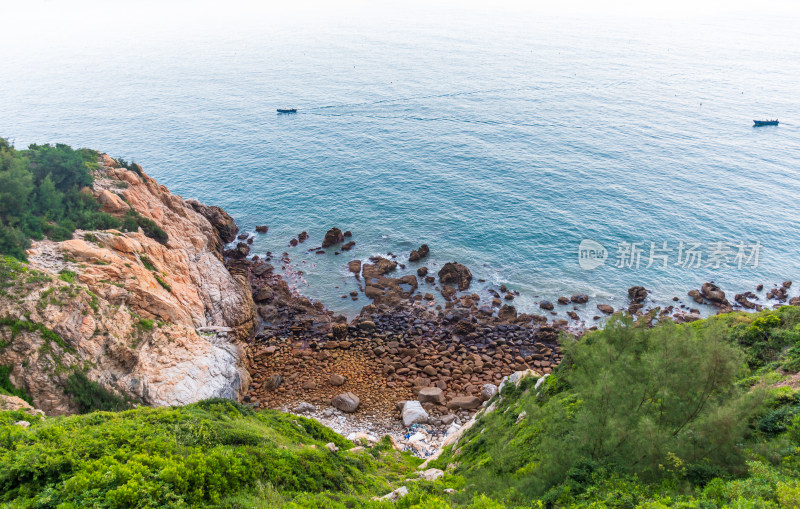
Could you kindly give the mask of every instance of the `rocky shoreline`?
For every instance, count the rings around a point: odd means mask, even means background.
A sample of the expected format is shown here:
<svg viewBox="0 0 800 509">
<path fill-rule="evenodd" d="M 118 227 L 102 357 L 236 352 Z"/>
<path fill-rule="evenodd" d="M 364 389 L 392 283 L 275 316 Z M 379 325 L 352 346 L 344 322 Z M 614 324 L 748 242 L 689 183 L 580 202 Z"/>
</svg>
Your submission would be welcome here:
<svg viewBox="0 0 800 509">
<path fill-rule="evenodd" d="M 224 252 L 229 270 L 247 276 L 260 319 L 249 347 L 251 383 L 242 401 L 256 408 L 275 408 L 315 418 L 343 434 L 373 439 L 389 433 L 401 448 L 428 457 L 440 442 L 472 418 L 506 378 L 527 372 L 541 376 L 550 373 L 562 359 L 558 336 L 565 334 L 575 337 L 598 327 L 581 322 L 575 310 L 592 305 L 585 293 L 561 297 L 556 302 L 540 301 L 541 314 L 518 313 L 513 304 L 515 293 L 502 286 L 482 297 L 469 291 L 473 277 L 468 267 L 456 262 L 446 262 L 434 276 L 424 265 L 413 275 L 392 276 L 398 267 L 405 268 L 398 255 L 392 254 L 345 262 L 362 291 L 349 294 L 354 300 L 361 296 L 371 300 L 352 321 L 297 293 L 276 271 L 273 263 L 280 263 L 283 271 L 292 270 L 289 253 L 250 256 L 251 235 L 241 233 L 235 246 Z M 694 321 L 702 317 L 699 308 L 681 302 L 664 308 L 649 306 L 649 291 L 638 285 L 628 289 L 629 306 L 619 309 L 597 302 L 595 320 L 623 311 L 650 325 L 667 319 L 682 322 Z M 737 294 L 731 303 L 712 281 L 686 294 L 699 306 L 712 306 L 718 312 L 761 309 L 753 293 Z M 307 250 L 325 255 L 330 248 L 348 251 L 353 247 L 352 234 L 334 227 L 326 233 L 322 246 Z M 777 306 L 785 302 L 799 306 L 800 297 L 788 298 L 789 280 L 769 293 Z M 430 256 L 430 247 L 424 244 L 408 254 L 408 262 L 424 260 Z M 289 243 L 294 247 L 310 238 L 304 231 Z M 556 317 L 559 307 L 571 320 Z M 444 303 L 435 299 L 432 292 L 439 292 Z"/>
</svg>

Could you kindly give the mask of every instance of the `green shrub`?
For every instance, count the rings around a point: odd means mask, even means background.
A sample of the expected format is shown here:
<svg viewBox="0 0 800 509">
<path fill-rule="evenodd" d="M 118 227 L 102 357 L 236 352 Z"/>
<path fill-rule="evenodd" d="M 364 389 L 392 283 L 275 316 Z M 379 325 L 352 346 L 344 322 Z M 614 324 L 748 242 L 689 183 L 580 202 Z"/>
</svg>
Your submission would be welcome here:
<svg viewBox="0 0 800 509">
<path fill-rule="evenodd" d="M 65 392 L 71 396 L 79 409 L 80 413 L 86 413 L 96 411 L 118 411 L 127 409 L 131 407 L 130 402 L 108 390 L 96 382 L 89 380 L 87 376 L 81 371 L 74 371 L 68 378 L 66 383 Z"/>
<path fill-rule="evenodd" d="M 32 403 L 32 398 L 24 390 L 16 388 L 11 382 L 9 377 L 11 372 L 11 367 L 0 365 L 0 394 L 5 394 L 19 397 L 28 402 L 28 403 Z"/>
</svg>

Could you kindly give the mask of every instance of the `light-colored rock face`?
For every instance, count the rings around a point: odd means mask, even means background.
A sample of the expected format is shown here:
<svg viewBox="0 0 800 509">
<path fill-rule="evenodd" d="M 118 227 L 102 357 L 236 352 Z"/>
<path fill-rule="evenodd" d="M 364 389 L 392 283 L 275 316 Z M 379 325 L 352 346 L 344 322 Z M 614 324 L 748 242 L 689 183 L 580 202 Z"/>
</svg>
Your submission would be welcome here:
<svg viewBox="0 0 800 509">
<path fill-rule="evenodd" d="M 93 191 L 106 212 L 122 217 L 132 206 L 138 213 L 156 222 L 170 237 L 165 246 L 141 233 L 101 232 L 77 232 L 73 239 L 59 243 L 48 241 L 35 242 L 29 251 L 29 272 L 16 278 L 9 293 L 0 297 L 0 318 L 26 319 L 58 334 L 68 345 L 67 349 L 46 338 L 38 331 L 22 331 L 12 338 L 11 327 L 0 327 L 0 340 L 10 344 L 0 350 L 0 364 L 12 365 L 11 381 L 33 395 L 35 406 L 55 415 L 76 410 L 63 391 L 64 382 L 74 368 L 86 369 L 88 377 L 113 390 L 150 405 L 184 404 L 210 397 L 237 398 L 249 385 L 245 351 L 240 341 L 251 332 L 255 322 L 255 309 L 246 279 L 229 273 L 218 254 L 221 244 L 216 229 L 191 206 L 143 173 L 110 167 L 113 161 L 105 155 L 95 179 Z M 75 277 L 59 275 L 60 271 L 71 271 Z"/>
</svg>

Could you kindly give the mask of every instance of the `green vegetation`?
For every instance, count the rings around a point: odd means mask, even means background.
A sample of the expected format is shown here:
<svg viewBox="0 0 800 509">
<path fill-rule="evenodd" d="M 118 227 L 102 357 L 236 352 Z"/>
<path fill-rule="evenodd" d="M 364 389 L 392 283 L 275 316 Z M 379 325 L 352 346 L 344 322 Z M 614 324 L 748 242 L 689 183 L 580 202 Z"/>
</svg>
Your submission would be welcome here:
<svg viewBox="0 0 800 509">
<path fill-rule="evenodd" d="M 76 370 L 68 377 L 65 389 L 66 393 L 72 396 L 74 402 L 78 405 L 80 413 L 87 413 L 95 411 L 116 411 L 125 410 L 131 408 L 130 402 L 123 398 L 109 391 L 97 383 L 88 379 L 88 377 L 81 371 Z"/>
<path fill-rule="evenodd" d="M 613 318 L 604 330 L 591 332 L 579 341 L 564 340 L 565 361 L 544 381 L 531 376 L 506 387 L 490 402 L 493 407 L 431 466 L 448 470 L 444 479 L 432 483 L 413 480 L 419 460 L 394 451 L 387 438 L 365 451 L 346 451 L 354 445 L 314 421 L 269 410 L 259 412 L 226 400 L 211 400 L 178 408 L 146 408 L 43 420 L 28 416 L 32 426 L 26 430 L 12 424 L 19 414 L 0 413 L 0 499 L 15 507 L 62 507 L 364 508 L 437 509 L 464 507 L 489 509 L 518 508 L 698 508 L 771 508 L 800 507 L 800 393 L 797 389 L 797 351 L 800 347 L 800 308 L 788 306 L 755 314 L 734 313 L 683 325 L 665 324 L 649 329 L 626 318 Z M 84 411 L 113 407 L 113 397 L 76 370 L 69 378 L 86 397 Z M 371 499 L 403 484 L 411 492 L 395 504 Z M 332 441 L 341 450 L 332 453 L 324 445 Z M 140 319 L 141 330 L 155 325 Z"/>
<path fill-rule="evenodd" d="M 798 507 L 800 496 L 800 394 L 792 387 L 773 384 L 785 376 L 774 369 L 793 365 L 800 339 L 800 309 L 789 306 L 756 314 L 734 313 L 686 325 L 666 324 L 647 330 L 626 319 L 612 320 L 605 329 L 587 335 L 580 341 L 564 345 L 566 357 L 556 373 L 535 390 L 533 377 L 516 386 L 505 387 L 498 408 L 465 434 L 458 452 L 446 451 L 435 466 L 458 465 L 454 476 L 463 478 L 467 489 L 455 498 L 462 501 L 482 492 L 513 506 L 540 502 L 547 507 Z"/>
<path fill-rule="evenodd" d="M 66 145 L 32 145 L 26 150 L 17 150 L 4 139 L 0 138 L 0 254 L 7 254 L 23 261 L 31 239 L 39 240 L 46 236 L 52 240 L 59 241 L 69 239 L 76 228 L 89 230 L 110 229 L 114 228 L 126 231 L 136 231 L 140 226 L 145 234 L 162 243 L 167 243 L 167 234 L 151 220 L 131 210 L 124 218 L 120 219 L 103 212 L 89 189 L 93 181 L 91 171 L 97 168 L 97 152 L 86 149 L 74 150 Z"/>
<path fill-rule="evenodd" d="M 0 394 L 15 396 L 19 397 L 31 404 L 32 400 L 31 397 L 24 390 L 16 388 L 11 382 L 9 377 L 12 369 L 8 366 L 0 365 Z"/>
<path fill-rule="evenodd" d="M 165 289 L 170 292 L 172 291 L 171 286 L 163 280 L 161 276 L 158 274 L 154 274 L 154 276 L 158 283 Z"/>
<path fill-rule="evenodd" d="M 4 318 L 0 318 L 0 327 L 11 327 L 11 341 L 18 335 L 20 331 L 37 332 L 48 342 L 52 342 L 65 349 L 71 349 L 67 341 L 55 332 L 38 323 L 33 322 L 29 320 L 22 320 L 8 317 Z M 0 349 L 9 345 L 0 340 Z"/>
<path fill-rule="evenodd" d="M 274 411 L 257 412 L 233 402 L 219 399 L 206 401 L 180 408 L 142 408 L 118 413 L 100 412 L 87 415 L 37 421 L 27 430 L 14 426 L 0 415 L 0 501 L 14 502 L 14 507 L 227 507 L 363 507 L 371 496 L 391 491 L 387 479 L 396 482 L 411 474 L 417 460 L 393 451 L 387 443 L 377 449 L 377 458 L 366 452 L 346 452 L 354 445 L 315 421 Z M 332 453 L 324 445 L 330 441 L 342 450 Z M 369 503 L 373 507 L 388 507 L 392 505 Z"/>
</svg>

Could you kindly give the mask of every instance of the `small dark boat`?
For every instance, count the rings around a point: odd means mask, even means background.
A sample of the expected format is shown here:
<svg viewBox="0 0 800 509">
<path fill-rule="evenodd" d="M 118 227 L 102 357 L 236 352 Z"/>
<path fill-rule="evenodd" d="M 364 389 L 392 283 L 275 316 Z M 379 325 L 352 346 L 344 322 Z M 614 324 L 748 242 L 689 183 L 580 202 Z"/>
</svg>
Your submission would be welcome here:
<svg viewBox="0 0 800 509">
<path fill-rule="evenodd" d="M 292 109 L 277 109 L 278 114 L 283 113 L 296 113 L 298 109 L 294 108 L 290 108 Z"/>
<path fill-rule="evenodd" d="M 754 124 L 754 126 L 763 126 L 778 125 L 779 121 L 776 119 L 774 120 L 753 120 Z"/>
</svg>

